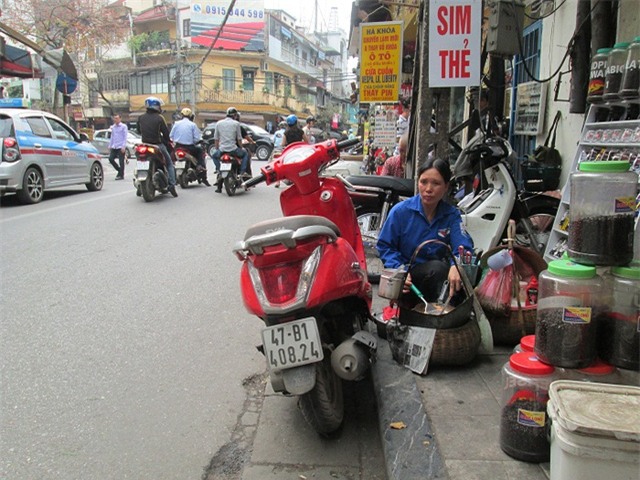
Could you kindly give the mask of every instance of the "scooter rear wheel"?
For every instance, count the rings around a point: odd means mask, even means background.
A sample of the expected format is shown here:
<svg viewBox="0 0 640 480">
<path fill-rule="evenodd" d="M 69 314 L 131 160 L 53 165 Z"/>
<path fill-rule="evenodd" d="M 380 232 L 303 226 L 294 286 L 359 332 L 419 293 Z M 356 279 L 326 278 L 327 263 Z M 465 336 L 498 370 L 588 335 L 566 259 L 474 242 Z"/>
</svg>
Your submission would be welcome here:
<svg viewBox="0 0 640 480">
<path fill-rule="evenodd" d="M 141 185 L 140 185 L 143 198 L 144 198 L 145 202 L 150 202 L 154 200 L 155 196 L 155 187 L 153 183 L 153 176 L 155 173 L 155 168 L 153 164 L 148 172 L 147 178 L 143 181 Z"/>
<path fill-rule="evenodd" d="M 344 417 L 344 404 L 342 386 L 342 381 L 333 370 L 331 366 L 331 357 L 330 352 L 325 351 L 325 357 L 323 361 L 316 364 L 316 383 L 313 389 L 299 397 L 298 405 L 305 420 L 316 432 L 323 436 L 330 436 L 341 428 Z"/>
<path fill-rule="evenodd" d="M 379 283 L 381 272 L 384 266 L 380 258 L 376 247 L 379 234 L 382 226 L 380 224 L 381 212 L 375 209 L 363 209 L 357 211 L 357 221 L 361 234 L 364 248 L 367 267 L 368 282 L 373 283 Z"/>
<path fill-rule="evenodd" d="M 236 188 L 237 182 L 236 178 L 234 174 L 229 174 L 224 179 L 224 184 L 225 190 L 228 196 L 234 196 L 236 192 Z"/>
<path fill-rule="evenodd" d="M 189 183 L 188 178 L 188 173 L 186 169 L 182 171 L 182 172 L 178 177 L 178 182 L 180 186 L 183 190 L 187 188 Z"/>
</svg>

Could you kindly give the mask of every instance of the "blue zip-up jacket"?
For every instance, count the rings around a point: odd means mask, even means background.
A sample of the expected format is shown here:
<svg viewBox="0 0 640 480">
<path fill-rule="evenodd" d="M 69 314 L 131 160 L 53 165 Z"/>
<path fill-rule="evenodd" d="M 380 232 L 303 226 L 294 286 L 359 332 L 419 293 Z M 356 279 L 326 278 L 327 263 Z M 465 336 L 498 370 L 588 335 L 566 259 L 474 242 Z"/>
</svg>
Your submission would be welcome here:
<svg viewBox="0 0 640 480">
<path fill-rule="evenodd" d="M 392 208 L 379 236 L 377 247 L 385 267 L 390 268 L 397 268 L 403 265 L 409 265 L 412 256 L 416 248 L 425 240 L 437 239 L 450 246 L 455 256 L 458 254 L 458 247 L 463 246 L 466 251 L 473 251 L 473 241 L 464 228 L 459 210 L 455 207 L 443 201 L 439 202 L 433 222 L 429 222 L 424 213 L 421 201 L 420 194 L 397 204 Z M 447 257 L 446 251 L 440 244 L 427 244 L 420 251 L 414 263 L 421 263 L 430 258 L 447 258 L 453 264 L 452 258 Z"/>
</svg>

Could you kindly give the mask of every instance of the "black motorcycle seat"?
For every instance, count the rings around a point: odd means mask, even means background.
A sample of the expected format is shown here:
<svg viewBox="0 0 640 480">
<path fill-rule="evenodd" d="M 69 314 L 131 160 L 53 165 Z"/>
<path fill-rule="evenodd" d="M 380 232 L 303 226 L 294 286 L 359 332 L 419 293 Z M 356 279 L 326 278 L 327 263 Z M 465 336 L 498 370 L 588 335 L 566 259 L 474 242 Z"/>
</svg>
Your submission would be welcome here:
<svg viewBox="0 0 640 480">
<path fill-rule="evenodd" d="M 340 237 L 340 231 L 336 224 L 330 220 L 322 216 L 306 215 L 297 215 L 293 216 L 271 219 L 260 222 L 249 227 L 245 234 L 244 241 L 253 236 L 266 234 L 278 230 L 296 230 L 303 227 L 314 226 L 318 225 L 325 226 L 333 230 Z"/>
<path fill-rule="evenodd" d="M 349 176 L 345 179 L 350 183 L 356 186 L 365 186 L 376 187 L 384 189 L 390 189 L 402 196 L 413 196 L 415 192 L 414 187 L 414 180 L 401 178 L 390 176 L 368 175 L 360 175 L 356 176 Z"/>
</svg>

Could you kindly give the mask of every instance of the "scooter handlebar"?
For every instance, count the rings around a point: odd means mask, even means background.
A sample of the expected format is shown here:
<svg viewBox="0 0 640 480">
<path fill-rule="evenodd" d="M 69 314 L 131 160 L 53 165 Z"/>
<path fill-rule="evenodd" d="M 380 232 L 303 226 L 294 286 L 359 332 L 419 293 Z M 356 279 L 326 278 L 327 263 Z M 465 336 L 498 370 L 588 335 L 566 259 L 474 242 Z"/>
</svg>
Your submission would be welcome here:
<svg viewBox="0 0 640 480">
<path fill-rule="evenodd" d="M 266 180 L 265 174 L 261 173 L 258 175 L 253 177 L 245 182 L 241 185 L 245 188 L 249 188 L 261 183 Z"/>
<path fill-rule="evenodd" d="M 347 148 L 355 145 L 359 143 L 360 143 L 360 139 L 357 136 L 356 138 L 343 140 L 344 141 L 337 142 L 337 147 L 339 150 L 343 150 Z"/>
</svg>

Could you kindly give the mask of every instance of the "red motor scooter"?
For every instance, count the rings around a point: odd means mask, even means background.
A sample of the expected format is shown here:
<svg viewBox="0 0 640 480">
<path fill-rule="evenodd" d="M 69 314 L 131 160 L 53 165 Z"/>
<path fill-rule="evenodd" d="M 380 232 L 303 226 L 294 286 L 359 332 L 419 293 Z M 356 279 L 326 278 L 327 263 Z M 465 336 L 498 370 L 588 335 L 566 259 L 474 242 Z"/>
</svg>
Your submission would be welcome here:
<svg viewBox="0 0 640 480">
<path fill-rule="evenodd" d="M 264 320 L 261 350 L 266 357 L 272 385 L 275 391 L 299 396 L 298 405 L 306 421 L 320 434 L 327 435 L 337 431 L 342 424 L 344 413 L 342 380 L 357 380 L 363 377 L 373 360 L 377 345 L 375 336 L 363 329 L 371 315 L 372 288 L 367 279 L 365 253 L 353 205 L 345 185 L 339 179 L 319 176 L 319 171 L 339 157 L 339 151 L 359 142 L 355 139 L 338 143 L 334 140 L 312 145 L 301 143 L 291 144 L 272 162 L 263 167 L 260 174 L 243 184 L 248 188 L 264 181 L 268 184 L 286 180 L 292 185 L 282 192 L 280 199 L 284 217 L 258 223 L 248 228 L 244 240 L 237 243 L 233 251 L 243 263 L 241 271 L 241 289 L 246 309 Z"/>
</svg>

